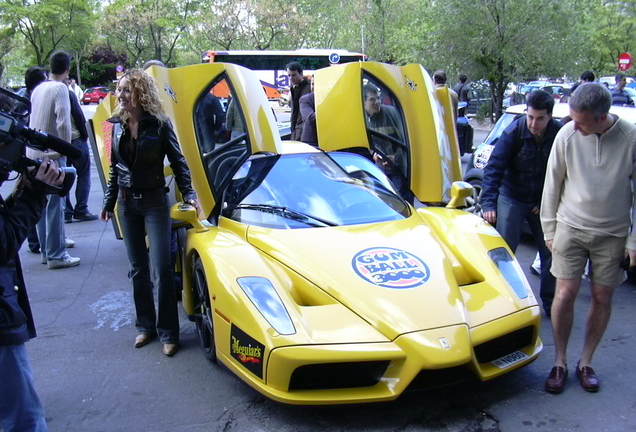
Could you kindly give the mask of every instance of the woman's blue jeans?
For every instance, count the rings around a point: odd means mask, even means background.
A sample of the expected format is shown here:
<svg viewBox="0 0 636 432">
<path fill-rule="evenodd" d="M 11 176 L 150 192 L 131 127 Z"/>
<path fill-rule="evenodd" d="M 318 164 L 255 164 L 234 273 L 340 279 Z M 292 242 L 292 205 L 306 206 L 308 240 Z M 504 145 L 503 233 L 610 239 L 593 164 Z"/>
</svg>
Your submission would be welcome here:
<svg viewBox="0 0 636 432">
<path fill-rule="evenodd" d="M 174 286 L 173 273 L 174 269 L 171 265 L 170 249 L 171 245 L 171 223 L 168 204 L 165 196 L 162 203 L 150 207 L 144 206 L 144 200 L 131 198 L 120 201 L 123 211 L 122 221 L 124 238 L 130 264 L 129 277 L 132 281 L 136 316 L 136 328 L 141 333 L 158 334 L 162 343 L 177 343 L 179 339 L 179 323 L 177 307 L 177 294 Z M 153 294 L 153 279 L 158 292 L 158 315 L 156 312 Z M 148 239 L 148 248 L 146 242 L 146 235 Z M 151 268 L 153 277 L 151 280 Z"/>
</svg>

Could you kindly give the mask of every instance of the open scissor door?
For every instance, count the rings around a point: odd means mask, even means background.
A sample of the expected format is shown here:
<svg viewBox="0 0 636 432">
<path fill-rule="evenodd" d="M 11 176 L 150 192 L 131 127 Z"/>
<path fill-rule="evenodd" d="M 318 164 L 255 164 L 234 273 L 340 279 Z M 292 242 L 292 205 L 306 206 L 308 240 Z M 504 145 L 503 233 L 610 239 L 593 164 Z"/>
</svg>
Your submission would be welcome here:
<svg viewBox="0 0 636 432">
<path fill-rule="evenodd" d="M 316 118 L 319 146 L 327 151 L 361 148 L 370 150 L 375 156 L 376 162 L 383 165 L 397 189 L 405 195 L 410 192 L 422 202 L 431 203 L 449 202 L 451 183 L 461 179 L 461 165 L 450 96 L 447 89 L 435 89 L 429 76 L 421 65 L 396 66 L 373 62 L 361 62 L 335 66 L 315 71 L 315 86 Z"/>
<path fill-rule="evenodd" d="M 87 123 L 89 131 L 89 138 L 95 163 L 103 190 L 106 191 L 111 159 L 111 151 L 114 141 L 118 139 L 121 135 L 121 128 L 119 124 L 114 124 L 106 121 L 114 115 L 117 103 L 115 97 L 110 93 L 98 106 L 94 115 Z M 118 239 L 122 239 L 121 220 L 121 213 L 119 208 L 116 204 L 114 215 L 112 221 L 115 234 Z"/>
<path fill-rule="evenodd" d="M 256 153 L 278 153 L 281 142 L 271 108 L 257 76 L 251 70 L 232 64 L 217 63 L 196 65 L 170 69 L 153 66 L 148 71 L 155 79 L 160 92 L 164 109 L 171 120 L 192 174 L 192 179 L 203 212 L 210 220 L 216 214 L 225 188 L 236 171 L 249 156 Z"/>
</svg>

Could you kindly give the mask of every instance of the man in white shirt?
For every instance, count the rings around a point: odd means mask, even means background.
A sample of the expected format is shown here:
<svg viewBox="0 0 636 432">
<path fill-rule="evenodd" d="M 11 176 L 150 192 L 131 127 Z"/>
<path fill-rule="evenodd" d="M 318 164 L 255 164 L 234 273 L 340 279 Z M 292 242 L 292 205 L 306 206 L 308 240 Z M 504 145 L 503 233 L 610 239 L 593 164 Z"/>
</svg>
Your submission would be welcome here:
<svg viewBox="0 0 636 432">
<path fill-rule="evenodd" d="M 60 138 L 70 143 L 72 130 L 71 125 L 71 112 L 69 94 L 69 89 L 63 82 L 68 76 L 71 58 L 66 52 L 58 51 L 51 55 L 50 62 L 51 81 L 44 82 L 35 88 L 31 96 L 32 111 L 30 117 L 29 126 Z M 41 248 L 43 264 L 47 264 L 49 269 L 57 269 L 80 265 L 80 258 L 70 256 L 66 248 L 63 214 L 64 200 L 58 195 L 48 195 L 48 201 L 37 227 Z M 57 159 L 61 167 L 66 165 L 65 158 L 58 153 L 49 151 L 43 152 L 27 149 L 27 156 L 33 159 L 42 159 L 45 155 L 51 159 Z"/>
<path fill-rule="evenodd" d="M 562 127 L 555 139 L 548 163 L 542 199 L 540 216 L 547 247 L 551 249 L 553 258 L 551 272 L 557 278 L 556 293 L 552 307 L 552 323 L 556 354 L 554 365 L 545 384 L 546 391 L 557 394 L 564 390 L 567 374 L 566 350 L 573 322 L 574 306 L 587 258 L 592 262 L 591 306 L 588 316 L 583 350 L 575 371 L 581 385 L 586 391 L 597 392 L 601 383 L 591 365 L 592 357 L 606 329 L 611 313 L 611 303 L 614 290 L 624 279 L 624 273 L 620 266 L 627 247 L 632 263 L 636 255 L 636 238 L 634 210 L 636 163 L 636 126 L 608 112 L 613 98 L 604 86 L 596 83 L 587 83 L 579 86 L 569 101 L 571 122 Z"/>
<path fill-rule="evenodd" d="M 69 85 L 68 83 L 69 88 L 76 96 L 79 102 L 81 102 L 83 95 L 83 91 L 79 85 L 78 86 L 74 78 L 70 78 L 69 81 Z"/>
</svg>

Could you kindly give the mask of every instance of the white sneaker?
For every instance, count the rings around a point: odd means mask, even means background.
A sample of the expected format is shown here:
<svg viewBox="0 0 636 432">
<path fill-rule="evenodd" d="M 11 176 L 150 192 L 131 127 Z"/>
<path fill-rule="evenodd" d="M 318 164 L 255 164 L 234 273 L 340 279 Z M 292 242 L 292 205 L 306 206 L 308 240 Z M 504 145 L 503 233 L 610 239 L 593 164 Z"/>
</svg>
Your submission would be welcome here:
<svg viewBox="0 0 636 432">
<path fill-rule="evenodd" d="M 69 238 L 65 238 L 65 246 L 67 249 L 70 248 L 74 248 L 75 246 L 75 241 Z"/>
<path fill-rule="evenodd" d="M 73 257 L 66 253 L 63 258 L 59 259 L 48 259 L 48 269 L 59 269 L 77 266 L 80 264 L 80 257 Z"/>
</svg>

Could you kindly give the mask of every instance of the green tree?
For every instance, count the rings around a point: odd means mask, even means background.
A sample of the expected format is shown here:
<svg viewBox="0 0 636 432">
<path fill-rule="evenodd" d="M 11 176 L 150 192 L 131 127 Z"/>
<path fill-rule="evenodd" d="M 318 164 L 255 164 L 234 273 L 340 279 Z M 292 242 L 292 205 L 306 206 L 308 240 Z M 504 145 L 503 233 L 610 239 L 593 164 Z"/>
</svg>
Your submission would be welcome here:
<svg viewBox="0 0 636 432">
<path fill-rule="evenodd" d="M 636 0 L 579 0 L 580 12 L 580 19 L 579 34 L 581 34 L 581 69 L 592 69 L 601 74 L 612 74 L 618 71 L 618 56 L 625 51 L 635 54 L 636 42 Z"/>
<path fill-rule="evenodd" d="M 11 52 L 14 47 L 15 43 L 15 34 L 14 30 L 10 27 L 0 28 L 0 83 L 3 79 L 5 67 L 5 57 Z"/>
<path fill-rule="evenodd" d="M 118 49 L 126 51 L 132 64 L 139 66 L 146 60 L 153 59 L 159 60 L 167 64 L 172 64 L 174 60 L 178 42 L 185 32 L 190 22 L 190 18 L 198 6 L 198 2 L 191 0 L 116 0 L 106 8 L 102 25 L 102 32 L 106 34 L 110 45 Z"/>
<path fill-rule="evenodd" d="M 90 39 L 92 32 L 92 16 L 95 4 L 93 1 L 85 0 L 4 0 L 0 5 L 0 21 L 11 26 L 16 32 L 22 35 L 31 48 L 36 64 L 44 65 L 51 53 L 57 49 L 71 46 L 79 41 Z"/>
<path fill-rule="evenodd" d="M 243 48 L 246 44 L 239 24 L 245 14 L 242 1 L 233 0 L 202 0 L 198 7 L 191 17 L 191 32 L 184 36 L 184 46 L 198 56 L 205 51 L 212 49 L 221 49 L 226 50 Z"/>
<path fill-rule="evenodd" d="M 425 45 L 435 56 L 435 66 L 441 66 L 452 71 L 462 70 L 474 77 L 484 77 L 490 84 L 496 117 L 501 116 L 504 92 L 509 83 L 520 77 L 542 74 L 558 76 L 572 69 L 576 60 L 572 53 L 577 51 L 578 37 L 574 29 L 578 11 L 572 8 L 572 4 L 567 0 L 556 2 L 549 0 L 477 0 L 470 2 L 455 0 L 432 3 L 431 13 L 433 29 Z"/>
</svg>

